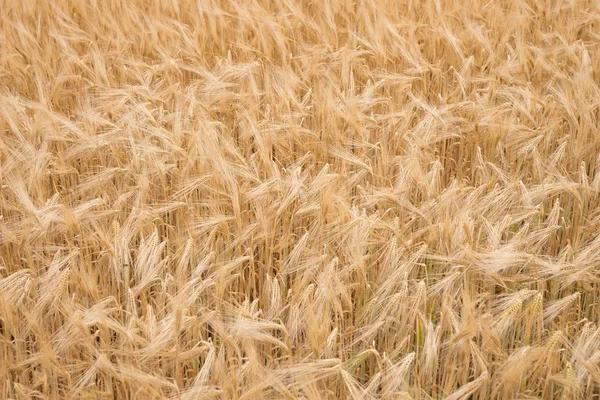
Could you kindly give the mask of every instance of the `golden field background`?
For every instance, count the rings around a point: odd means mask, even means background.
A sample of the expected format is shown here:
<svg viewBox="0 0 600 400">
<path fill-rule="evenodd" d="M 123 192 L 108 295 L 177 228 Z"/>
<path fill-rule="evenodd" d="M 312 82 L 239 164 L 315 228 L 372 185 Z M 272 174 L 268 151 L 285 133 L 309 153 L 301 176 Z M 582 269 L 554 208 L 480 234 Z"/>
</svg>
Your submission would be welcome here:
<svg viewBox="0 0 600 400">
<path fill-rule="evenodd" d="M 3 0 L 0 7 L 0 399 L 48 399 L 591 399 L 600 395 L 600 275 L 600 138 L 599 129 L 600 5 L 597 1 L 473 0 L 388 1 L 226 0 Z"/>
</svg>

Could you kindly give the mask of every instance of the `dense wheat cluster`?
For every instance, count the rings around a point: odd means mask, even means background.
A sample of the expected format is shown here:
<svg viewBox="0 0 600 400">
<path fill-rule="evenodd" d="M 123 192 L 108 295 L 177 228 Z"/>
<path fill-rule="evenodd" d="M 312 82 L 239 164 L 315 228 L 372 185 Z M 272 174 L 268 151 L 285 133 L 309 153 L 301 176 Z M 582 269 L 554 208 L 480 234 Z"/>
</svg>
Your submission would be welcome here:
<svg viewBox="0 0 600 400">
<path fill-rule="evenodd" d="M 600 395 L 600 130 L 600 4 L 591 1 L 533 0 L 401 0 L 243 0 L 3 0 L 0 7 L 0 399 L 464 399 L 590 399 Z"/>
</svg>

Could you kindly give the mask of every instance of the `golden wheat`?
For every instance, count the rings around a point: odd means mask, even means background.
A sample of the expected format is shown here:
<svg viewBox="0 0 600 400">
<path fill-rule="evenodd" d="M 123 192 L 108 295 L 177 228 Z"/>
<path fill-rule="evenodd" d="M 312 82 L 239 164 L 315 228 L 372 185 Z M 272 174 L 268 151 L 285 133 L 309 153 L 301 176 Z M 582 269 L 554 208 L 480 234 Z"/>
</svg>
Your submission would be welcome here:
<svg viewBox="0 0 600 400">
<path fill-rule="evenodd" d="M 0 399 L 341 399 L 590 399 L 600 397 L 600 84 L 600 2 L 588 0 L 400 0 L 281 0 L 89 0 L 0 0 Z"/>
</svg>

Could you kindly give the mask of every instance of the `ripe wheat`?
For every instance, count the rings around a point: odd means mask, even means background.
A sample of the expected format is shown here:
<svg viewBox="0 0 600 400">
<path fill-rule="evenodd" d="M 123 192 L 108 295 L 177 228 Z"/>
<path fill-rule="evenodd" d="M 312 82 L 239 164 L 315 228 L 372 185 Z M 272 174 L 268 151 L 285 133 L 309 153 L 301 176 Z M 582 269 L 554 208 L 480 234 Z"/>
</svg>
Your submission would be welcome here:
<svg viewBox="0 0 600 400">
<path fill-rule="evenodd" d="M 600 105 L 600 2 L 589 0 L 363 0 L 129 0 L 0 0 L 0 399 L 462 399 L 589 399 L 600 396 Z"/>
</svg>

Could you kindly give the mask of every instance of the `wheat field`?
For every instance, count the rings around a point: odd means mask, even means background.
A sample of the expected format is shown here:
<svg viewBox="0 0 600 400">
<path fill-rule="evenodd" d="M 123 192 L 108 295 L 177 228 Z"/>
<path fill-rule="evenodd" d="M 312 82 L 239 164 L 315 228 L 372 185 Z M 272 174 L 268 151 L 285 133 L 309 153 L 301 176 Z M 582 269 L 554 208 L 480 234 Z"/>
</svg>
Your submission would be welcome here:
<svg viewBox="0 0 600 400">
<path fill-rule="evenodd" d="M 128 0 L 0 0 L 0 399 L 463 399 L 600 399 L 600 2 L 577 0 Z"/>
</svg>

